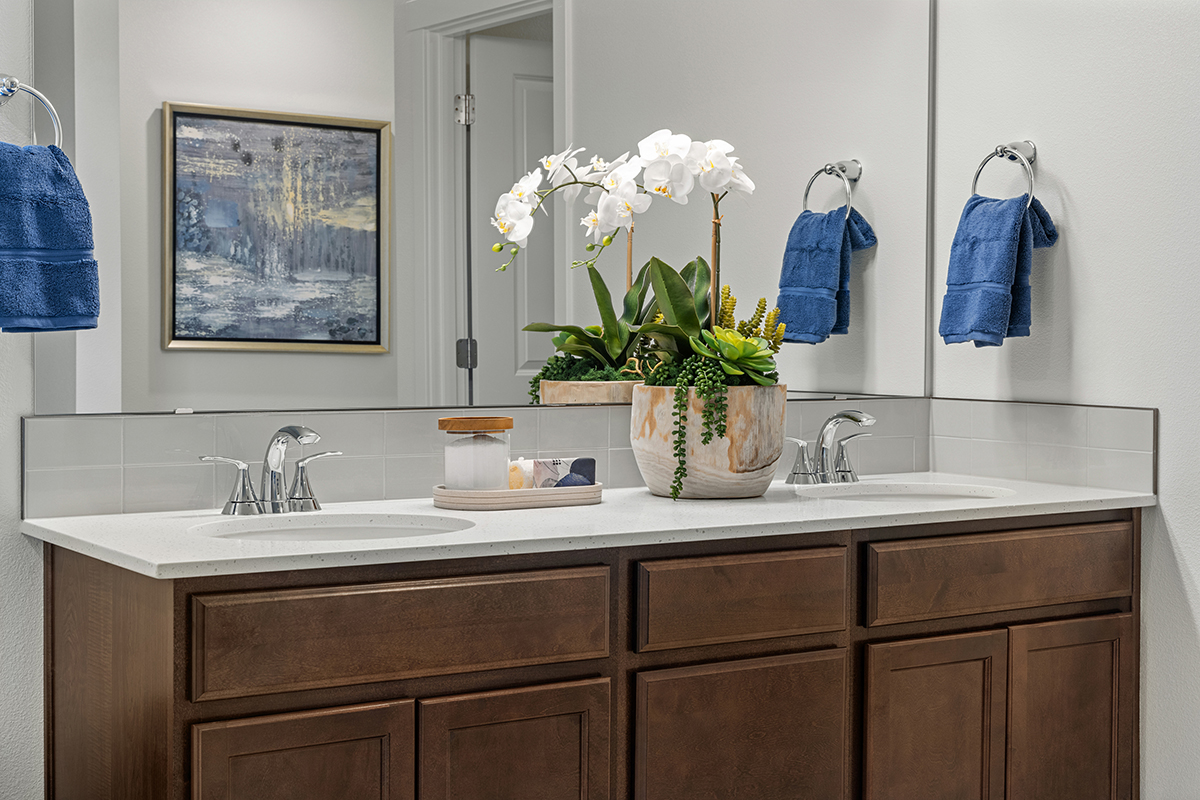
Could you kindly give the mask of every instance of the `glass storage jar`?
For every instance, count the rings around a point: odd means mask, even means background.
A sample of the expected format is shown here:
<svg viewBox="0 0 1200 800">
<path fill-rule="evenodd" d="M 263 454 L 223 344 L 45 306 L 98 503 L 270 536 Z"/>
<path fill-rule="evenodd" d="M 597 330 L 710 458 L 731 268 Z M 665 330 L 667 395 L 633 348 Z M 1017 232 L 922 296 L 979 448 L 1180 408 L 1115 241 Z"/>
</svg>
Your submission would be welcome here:
<svg viewBox="0 0 1200 800">
<path fill-rule="evenodd" d="M 509 431 L 514 426 L 512 417 L 445 417 L 438 420 L 438 429 L 447 432 L 444 465 L 444 487 L 453 490 L 495 490 L 508 488 L 508 466 L 510 447 Z"/>
</svg>

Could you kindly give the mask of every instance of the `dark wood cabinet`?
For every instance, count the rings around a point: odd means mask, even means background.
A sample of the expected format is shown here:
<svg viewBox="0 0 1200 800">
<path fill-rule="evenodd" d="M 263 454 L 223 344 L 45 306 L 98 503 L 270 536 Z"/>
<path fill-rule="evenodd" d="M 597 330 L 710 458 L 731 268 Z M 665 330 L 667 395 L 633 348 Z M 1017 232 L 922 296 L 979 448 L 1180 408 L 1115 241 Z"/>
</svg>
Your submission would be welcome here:
<svg viewBox="0 0 1200 800">
<path fill-rule="evenodd" d="M 606 678 L 554 685 L 529 687 L 419 701 L 420 764 L 419 769 L 420 800 L 606 800 L 610 795 L 610 680 Z"/>
<path fill-rule="evenodd" d="M 634 800 L 677 800 L 681 798 L 736 798 L 743 800 L 836 800 L 847 796 L 848 664 L 846 649 L 837 649 L 643 672 L 637 675 L 634 759 Z"/>
<path fill-rule="evenodd" d="M 1096 798 L 1127 800 L 1135 796 L 1134 763 L 1137 705 L 1133 616 L 1124 614 L 1107 617 L 1076 619 L 1012 627 L 1010 647 L 1010 726 L 1008 746 L 1008 797 L 1014 800 L 1089 800 Z"/>
<path fill-rule="evenodd" d="M 1006 694 L 1008 632 L 1000 630 L 867 646 L 867 693 L 865 727 L 864 797 L 873 800 L 1002 800 L 1004 793 Z"/>
<path fill-rule="evenodd" d="M 200 724 L 192 726 L 193 797 L 197 800 L 299 800 L 303 798 L 338 798 L 342 800 L 411 800 L 414 796 L 414 701 L 406 700 Z"/>
<path fill-rule="evenodd" d="M 392 800 L 678 800 L 1001 799 L 1137 798 L 1137 681 L 1140 514 L 1120 509 L 1013 520 L 997 519 L 470 559 L 155 580 L 59 547 L 47 549 L 48 798 L 154 800 L 385 798 Z"/>
</svg>

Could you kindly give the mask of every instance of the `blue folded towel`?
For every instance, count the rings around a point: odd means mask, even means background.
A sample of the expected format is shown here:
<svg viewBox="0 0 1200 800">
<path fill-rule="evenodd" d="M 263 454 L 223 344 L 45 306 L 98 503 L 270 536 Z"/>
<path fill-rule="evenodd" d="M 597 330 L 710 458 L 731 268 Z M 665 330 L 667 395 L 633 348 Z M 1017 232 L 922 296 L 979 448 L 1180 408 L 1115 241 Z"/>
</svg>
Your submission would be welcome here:
<svg viewBox="0 0 1200 800">
<path fill-rule="evenodd" d="M 1032 249 L 1052 246 L 1057 241 L 1058 233 L 1048 213 L 1035 197 L 1027 211 L 1028 195 L 1000 200 L 976 195 L 967 200 L 952 244 L 945 297 L 943 303 L 939 332 L 947 344 L 974 340 L 976 347 L 1001 345 L 1005 337 L 1029 336 L 1031 320 L 1030 276 L 1032 263 Z"/>
<path fill-rule="evenodd" d="M 99 308 L 98 266 L 94 258 L 90 210 L 76 175 L 66 155 L 57 146 L 18 146 L 0 142 L 0 328 L 5 332 L 32 332 L 88 329 L 97 327 Z"/>
<path fill-rule="evenodd" d="M 846 334 L 849 328 L 850 310 L 849 284 L 851 252 L 873 247 L 878 242 L 872 228 L 857 210 L 851 209 L 848 220 L 844 206 L 828 213 L 803 212 L 793 224 L 785 248 L 777 305 L 780 309 L 780 321 L 786 324 L 784 341 L 815 344 L 824 341 L 832 334 Z"/>
</svg>

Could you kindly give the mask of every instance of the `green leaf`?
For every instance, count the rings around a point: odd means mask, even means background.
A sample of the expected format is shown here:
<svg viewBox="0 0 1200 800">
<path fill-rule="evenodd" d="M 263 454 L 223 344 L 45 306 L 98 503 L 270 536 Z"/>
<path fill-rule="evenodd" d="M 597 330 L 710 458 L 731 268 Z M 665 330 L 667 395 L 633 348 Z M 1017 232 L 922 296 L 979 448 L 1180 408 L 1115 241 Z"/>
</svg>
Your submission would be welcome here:
<svg viewBox="0 0 1200 800">
<path fill-rule="evenodd" d="M 594 266 L 588 265 L 588 272 L 602 324 L 605 345 L 611 358 L 616 358 L 624 348 L 624 344 L 620 339 L 616 315 L 613 309 L 610 293 L 599 271 Z"/>
<path fill-rule="evenodd" d="M 698 255 L 697 258 L 685 266 L 680 272 L 693 294 L 695 309 L 702 328 L 708 328 L 710 319 L 710 292 L 712 281 L 711 269 L 705 260 Z"/>
<path fill-rule="evenodd" d="M 646 318 L 642 310 L 647 295 L 652 287 L 649 275 L 649 264 L 647 263 L 636 276 L 631 287 L 624 296 L 622 319 L 629 325 L 638 324 Z"/>
<path fill-rule="evenodd" d="M 760 385 L 767 386 L 776 385 L 777 381 L 766 376 L 751 370 L 748 370 L 746 374 L 748 374 L 750 378 Z"/>
<path fill-rule="evenodd" d="M 695 302 L 690 289 L 680 275 L 667 265 L 656 258 L 651 258 L 649 265 L 651 277 L 656 299 L 667 323 L 679 327 L 688 337 L 698 337 L 701 329 L 700 321 L 695 309 Z"/>
<path fill-rule="evenodd" d="M 721 367 L 727 374 L 734 375 L 739 375 L 744 374 L 743 372 L 727 362 L 722 360 L 723 361 L 718 362 Z"/>
<path fill-rule="evenodd" d="M 689 342 L 693 350 L 698 354 L 708 358 L 718 358 L 718 356 L 698 340 L 693 338 L 689 340 Z"/>
<path fill-rule="evenodd" d="M 603 350 L 603 347 L 599 350 L 584 343 L 573 342 L 562 345 L 557 349 L 561 352 L 579 356 L 587 356 L 602 364 L 610 366 L 616 366 Z"/>
</svg>

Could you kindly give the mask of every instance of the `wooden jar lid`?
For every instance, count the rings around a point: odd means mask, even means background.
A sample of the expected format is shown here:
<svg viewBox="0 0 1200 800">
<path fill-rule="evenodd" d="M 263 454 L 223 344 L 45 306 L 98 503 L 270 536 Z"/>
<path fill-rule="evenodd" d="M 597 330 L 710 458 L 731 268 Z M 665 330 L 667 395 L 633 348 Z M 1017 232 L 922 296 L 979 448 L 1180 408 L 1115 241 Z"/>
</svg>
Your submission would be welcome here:
<svg viewBox="0 0 1200 800">
<path fill-rule="evenodd" d="M 513 428 L 513 417 L 446 417 L 438 419 L 438 430 L 450 432 L 471 432 L 509 430 Z"/>
</svg>

